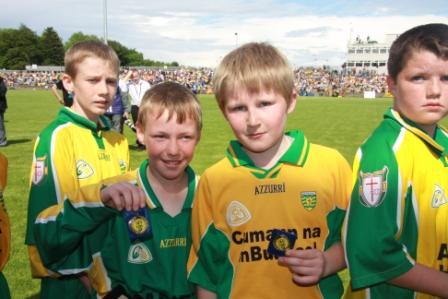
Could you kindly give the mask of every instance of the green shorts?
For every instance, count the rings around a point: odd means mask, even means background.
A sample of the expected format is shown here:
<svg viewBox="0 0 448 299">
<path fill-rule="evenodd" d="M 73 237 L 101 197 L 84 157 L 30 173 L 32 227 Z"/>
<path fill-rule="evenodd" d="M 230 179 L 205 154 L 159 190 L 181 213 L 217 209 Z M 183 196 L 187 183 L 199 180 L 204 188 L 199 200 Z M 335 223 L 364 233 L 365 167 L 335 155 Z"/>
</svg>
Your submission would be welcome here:
<svg viewBox="0 0 448 299">
<path fill-rule="evenodd" d="M 49 278 L 43 278 L 41 283 L 40 299 L 55 299 L 59 298 L 70 299 L 87 299 L 92 298 L 92 294 L 90 294 L 81 281 L 77 278 L 73 277 L 74 278 L 65 278 L 61 279 Z"/>
</svg>

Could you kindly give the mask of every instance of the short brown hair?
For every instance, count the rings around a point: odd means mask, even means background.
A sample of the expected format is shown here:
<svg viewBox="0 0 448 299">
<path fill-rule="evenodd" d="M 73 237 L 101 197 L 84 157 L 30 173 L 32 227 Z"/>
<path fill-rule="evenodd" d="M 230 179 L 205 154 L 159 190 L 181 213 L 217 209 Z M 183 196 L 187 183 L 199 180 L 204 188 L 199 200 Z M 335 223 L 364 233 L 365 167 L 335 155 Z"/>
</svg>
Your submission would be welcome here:
<svg viewBox="0 0 448 299">
<path fill-rule="evenodd" d="M 434 23 L 432 24 L 420 25 L 409 30 L 401 34 L 393 43 L 391 47 L 387 67 L 389 76 L 394 80 L 396 80 L 398 75 L 406 65 L 407 62 L 414 52 L 422 50 L 430 51 L 438 57 L 444 60 L 448 59 L 448 25 L 439 23 L 440 24 Z"/>
<path fill-rule="evenodd" d="M 65 54 L 64 60 L 65 68 L 65 73 L 74 78 L 76 77 L 77 73 L 77 68 L 78 64 L 88 57 L 95 57 L 100 58 L 110 63 L 112 67 L 116 70 L 117 76 L 119 72 L 120 62 L 118 57 L 114 50 L 110 47 L 101 42 L 93 40 L 79 42 L 70 47 Z"/>
<path fill-rule="evenodd" d="M 289 106 L 292 93 L 294 90 L 294 74 L 286 58 L 274 47 L 267 43 L 256 43 L 254 42 L 245 44 L 226 55 L 221 62 L 215 72 L 213 79 L 213 88 L 219 107 L 223 110 L 228 98 L 229 94 L 237 88 L 246 88 L 249 93 L 257 93 L 264 89 L 271 90 L 282 95 Z"/>
<path fill-rule="evenodd" d="M 178 123 L 182 123 L 189 118 L 196 122 L 198 131 L 200 134 L 202 127 L 202 114 L 200 104 L 195 94 L 185 87 L 177 83 L 168 81 L 156 85 L 146 92 L 142 100 L 139 110 L 137 124 L 144 128 L 146 124 L 147 117 L 149 113 L 157 113 L 157 117 L 161 116 L 166 109 L 169 113 L 168 118 L 171 119 L 175 113 L 176 114 Z"/>
</svg>

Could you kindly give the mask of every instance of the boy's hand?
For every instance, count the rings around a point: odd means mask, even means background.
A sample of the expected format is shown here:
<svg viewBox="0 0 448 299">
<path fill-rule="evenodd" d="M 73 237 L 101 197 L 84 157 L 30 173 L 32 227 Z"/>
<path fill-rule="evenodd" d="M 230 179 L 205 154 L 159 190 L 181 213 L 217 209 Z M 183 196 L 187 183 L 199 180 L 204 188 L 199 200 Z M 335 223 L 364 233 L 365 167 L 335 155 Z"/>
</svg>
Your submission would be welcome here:
<svg viewBox="0 0 448 299">
<path fill-rule="evenodd" d="M 321 251 L 316 249 L 298 250 L 290 249 L 292 250 L 287 250 L 284 257 L 279 257 L 278 261 L 280 265 L 288 267 L 290 271 L 293 275 L 293 281 L 297 284 L 302 286 L 306 286 L 313 285 L 319 282 L 324 274 L 325 264 L 325 260 L 324 253 Z"/>
<path fill-rule="evenodd" d="M 136 211 L 141 208 L 145 207 L 146 203 L 145 201 L 146 197 L 142 189 L 139 188 L 132 184 L 126 182 L 122 182 L 111 185 L 101 190 L 101 200 L 103 204 L 107 206 L 120 211 L 124 209 L 128 211 Z"/>
</svg>

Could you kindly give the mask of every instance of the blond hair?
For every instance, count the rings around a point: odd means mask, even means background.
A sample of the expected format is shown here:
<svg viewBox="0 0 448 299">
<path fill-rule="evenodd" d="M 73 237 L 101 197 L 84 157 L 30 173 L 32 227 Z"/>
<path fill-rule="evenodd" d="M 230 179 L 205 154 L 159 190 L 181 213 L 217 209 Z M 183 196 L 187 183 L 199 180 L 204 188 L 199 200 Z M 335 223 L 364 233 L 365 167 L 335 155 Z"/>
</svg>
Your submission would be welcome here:
<svg viewBox="0 0 448 299">
<path fill-rule="evenodd" d="M 119 71 L 120 63 L 118 56 L 112 48 L 106 45 L 101 42 L 93 40 L 79 42 L 70 47 L 65 54 L 64 60 L 65 68 L 65 73 L 74 78 L 76 77 L 77 73 L 77 66 L 85 59 L 89 57 L 96 57 L 108 62 L 116 72 L 118 76 Z"/>
<path fill-rule="evenodd" d="M 264 89 L 281 94 L 289 105 L 291 100 L 291 96 L 294 90 L 294 74 L 287 60 L 276 48 L 269 44 L 265 43 L 254 43 L 245 44 L 226 55 L 221 62 L 215 72 L 213 79 L 213 88 L 219 107 L 223 110 L 230 94 L 239 88 L 245 88 L 250 93 L 257 93 Z"/>
<path fill-rule="evenodd" d="M 188 119 L 192 119 L 196 124 L 199 133 L 201 132 L 202 126 L 202 114 L 200 104 L 195 94 L 194 94 L 187 88 L 175 82 L 165 82 L 156 85 L 146 92 L 142 100 L 139 110 L 137 123 L 140 127 L 144 128 L 146 124 L 148 115 L 151 113 L 157 113 L 156 116 L 158 118 L 163 114 L 165 110 L 168 111 L 168 117 L 169 121 L 175 114 L 177 118 L 177 122 L 181 124 Z"/>
</svg>

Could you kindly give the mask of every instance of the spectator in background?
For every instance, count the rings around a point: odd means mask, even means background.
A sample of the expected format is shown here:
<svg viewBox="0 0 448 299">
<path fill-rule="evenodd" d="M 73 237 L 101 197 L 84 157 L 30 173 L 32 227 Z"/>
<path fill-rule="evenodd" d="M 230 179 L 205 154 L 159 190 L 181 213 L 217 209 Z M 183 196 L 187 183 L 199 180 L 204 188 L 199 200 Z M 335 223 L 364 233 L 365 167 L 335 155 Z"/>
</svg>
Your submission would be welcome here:
<svg viewBox="0 0 448 299">
<path fill-rule="evenodd" d="M 138 70 L 134 69 L 125 78 L 125 82 L 130 78 L 130 80 L 127 85 L 129 99 L 131 106 L 131 114 L 134 124 L 137 123 L 139 108 L 143 97 L 146 91 L 150 89 L 150 84 L 146 81 L 141 79 L 141 76 Z M 140 149 L 144 149 L 144 145 L 137 140 L 136 141 L 137 147 Z"/>
<path fill-rule="evenodd" d="M 7 108 L 7 99 L 6 101 L 7 86 L 5 81 L 3 77 L 0 75 L 0 147 L 3 147 L 7 145 L 7 141 L 6 132 L 4 124 L 4 114 Z"/>
<path fill-rule="evenodd" d="M 116 94 L 112 103 L 112 104 L 106 112 L 105 115 L 111 122 L 111 129 L 122 134 L 123 132 L 123 126 L 125 118 L 128 118 L 128 114 L 127 109 L 128 111 L 127 88 L 121 79 L 118 85 Z"/>
<path fill-rule="evenodd" d="M 65 88 L 60 78 L 58 78 L 56 82 L 53 85 L 51 89 L 53 95 L 57 98 L 59 103 L 62 104 L 67 107 L 71 107 L 73 103 L 73 97 Z M 58 90 L 62 90 L 62 99 L 60 94 Z"/>
</svg>

